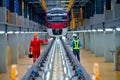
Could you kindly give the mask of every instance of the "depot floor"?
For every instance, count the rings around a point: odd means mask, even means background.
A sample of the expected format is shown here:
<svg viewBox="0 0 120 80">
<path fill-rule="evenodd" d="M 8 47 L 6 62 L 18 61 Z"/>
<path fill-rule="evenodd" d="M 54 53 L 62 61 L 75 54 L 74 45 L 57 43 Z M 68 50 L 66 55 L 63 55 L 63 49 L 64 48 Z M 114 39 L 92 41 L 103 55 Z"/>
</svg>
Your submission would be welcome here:
<svg viewBox="0 0 120 80">
<path fill-rule="evenodd" d="M 112 63 L 108 63 L 104 62 L 104 57 L 95 57 L 95 55 L 89 51 L 87 51 L 83 49 L 81 49 L 81 63 L 86 70 L 90 75 L 90 77 L 92 76 L 93 72 L 93 64 L 97 62 L 99 63 L 100 71 L 100 80 L 120 80 L 120 71 L 115 71 L 114 68 L 114 64 Z M 21 79 L 26 72 L 28 68 L 32 63 L 32 59 L 31 59 L 26 56 L 24 59 L 19 59 L 18 66 L 17 64 L 18 76 L 18 80 L 22 80 Z M 0 80 L 11 80 L 10 77 L 11 73 L 10 75 L 11 71 L 11 66 L 9 66 L 8 69 L 8 73 L 0 73 Z M 44 48 L 45 47 L 42 47 L 42 51 Z"/>
</svg>

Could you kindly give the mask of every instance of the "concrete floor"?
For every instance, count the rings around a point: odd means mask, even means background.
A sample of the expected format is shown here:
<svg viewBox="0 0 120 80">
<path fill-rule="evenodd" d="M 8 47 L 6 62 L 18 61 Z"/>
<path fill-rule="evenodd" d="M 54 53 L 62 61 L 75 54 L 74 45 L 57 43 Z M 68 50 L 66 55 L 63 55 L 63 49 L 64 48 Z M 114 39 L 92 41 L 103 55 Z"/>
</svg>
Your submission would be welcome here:
<svg viewBox="0 0 120 80">
<path fill-rule="evenodd" d="M 98 63 L 99 64 L 100 74 L 100 80 L 120 80 L 120 71 L 115 71 L 114 68 L 114 63 L 108 62 L 110 63 L 104 62 L 104 57 L 95 57 L 95 55 L 89 51 L 87 51 L 83 49 L 81 49 L 81 63 L 86 70 L 90 75 L 91 78 L 93 74 L 93 67 L 94 63 Z"/>
<path fill-rule="evenodd" d="M 83 49 L 81 49 L 81 62 L 83 66 L 87 71 L 90 75 L 90 77 L 92 76 L 93 72 L 93 64 L 97 62 L 98 64 L 99 62 L 100 72 L 100 80 L 120 80 L 120 71 L 114 71 L 114 64 L 112 63 L 108 63 L 104 62 L 104 57 L 95 57 L 95 55 L 89 51 L 87 51 Z M 18 76 L 18 80 L 22 80 L 21 79 L 26 72 L 29 67 L 32 63 L 32 59 L 31 59 L 26 56 L 24 59 L 19 59 L 18 66 L 17 64 Z M 8 69 L 8 73 L 0 73 L 0 80 L 12 80 L 10 79 L 11 71 L 10 73 L 11 69 L 11 66 L 9 66 Z M 42 46 L 42 50 L 44 49 Z"/>
</svg>

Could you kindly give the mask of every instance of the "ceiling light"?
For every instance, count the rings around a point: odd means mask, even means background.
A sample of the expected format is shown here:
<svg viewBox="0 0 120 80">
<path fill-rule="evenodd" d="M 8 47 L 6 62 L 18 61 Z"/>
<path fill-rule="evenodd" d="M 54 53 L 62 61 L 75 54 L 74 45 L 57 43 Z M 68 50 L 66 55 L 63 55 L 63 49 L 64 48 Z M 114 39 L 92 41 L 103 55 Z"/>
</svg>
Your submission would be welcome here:
<svg viewBox="0 0 120 80">
<path fill-rule="evenodd" d="M 105 29 L 105 31 L 112 31 L 114 29 Z"/>
<path fill-rule="evenodd" d="M 120 31 L 120 28 L 116 28 L 117 31 Z"/>
</svg>

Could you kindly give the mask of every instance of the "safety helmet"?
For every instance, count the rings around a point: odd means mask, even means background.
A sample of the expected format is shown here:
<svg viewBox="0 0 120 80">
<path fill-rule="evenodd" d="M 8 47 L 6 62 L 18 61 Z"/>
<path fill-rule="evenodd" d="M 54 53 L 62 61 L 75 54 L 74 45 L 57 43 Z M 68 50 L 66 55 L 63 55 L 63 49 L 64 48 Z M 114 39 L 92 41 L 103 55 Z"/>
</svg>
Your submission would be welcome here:
<svg viewBox="0 0 120 80">
<path fill-rule="evenodd" d="M 34 33 L 33 36 L 36 37 L 39 35 L 36 33 Z"/>
<path fill-rule="evenodd" d="M 71 35 L 74 37 L 77 37 L 77 35 L 75 34 Z"/>
</svg>

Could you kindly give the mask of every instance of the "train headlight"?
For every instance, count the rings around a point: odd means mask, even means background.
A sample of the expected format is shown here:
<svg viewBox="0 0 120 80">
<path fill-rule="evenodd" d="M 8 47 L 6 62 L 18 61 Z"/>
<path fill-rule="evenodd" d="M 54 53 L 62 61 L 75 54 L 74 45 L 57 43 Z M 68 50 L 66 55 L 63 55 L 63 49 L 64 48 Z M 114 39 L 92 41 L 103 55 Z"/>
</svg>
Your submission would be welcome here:
<svg viewBox="0 0 120 80">
<path fill-rule="evenodd" d="M 49 23 L 48 26 L 49 29 L 51 27 Z"/>
<path fill-rule="evenodd" d="M 64 25 L 64 28 L 68 27 L 67 26 L 66 22 Z"/>
</svg>

